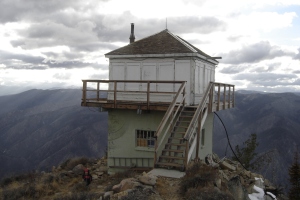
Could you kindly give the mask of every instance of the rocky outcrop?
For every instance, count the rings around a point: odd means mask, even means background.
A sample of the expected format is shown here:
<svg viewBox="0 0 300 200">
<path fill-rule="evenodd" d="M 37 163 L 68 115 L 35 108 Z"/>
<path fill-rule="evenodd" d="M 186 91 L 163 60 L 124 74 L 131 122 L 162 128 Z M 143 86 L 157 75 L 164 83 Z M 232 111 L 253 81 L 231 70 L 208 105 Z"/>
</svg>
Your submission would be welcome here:
<svg viewBox="0 0 300 200">
<path fill-rule="evenodd" d="M 219 171 L 219 178 L 215 182 L 216 187 L 224 190 L 223 185 L 227 185 L 229 193 L 231 193 L 235 200 L 248 200 L 252 199 L 257 200 L 276 199 L 275 195 L 270 192 L 267 193 L 267 190 L 271 191 L 275 191 L 275 187 L 266 179 L 262 175 L 254 173 L 243 168 L 243 166 L 239 163 L 225 158 L 220 160 L 216 154 L 214 154 L 211 156 L 214 162 L 219 164 L 217 167 Z M 212 167 L 216 167 L 216 164 L 213 164 Z"/>
</svg>

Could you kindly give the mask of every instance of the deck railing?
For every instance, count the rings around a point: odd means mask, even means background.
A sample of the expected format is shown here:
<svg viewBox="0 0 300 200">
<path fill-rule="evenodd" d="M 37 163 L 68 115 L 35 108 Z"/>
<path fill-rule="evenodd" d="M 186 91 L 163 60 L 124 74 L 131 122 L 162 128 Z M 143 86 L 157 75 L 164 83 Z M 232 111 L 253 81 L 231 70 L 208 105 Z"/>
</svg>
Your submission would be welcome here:
<svg viewBox="0 0 300 200">
<path fill-rule="evenodd" d="M 127 94 L 130 95 L 130 101 L 143 102 L 147 107 L 148 110 L 151 102 L 156 102 L 152 98 L 156 96 L 159 97 L 159 95 L 170 95 L 171 97 L 168 103 L 172 103 L 173 97 L 177 92 L 175 90 L 181 86 L 186 81 L 148 81 L 126 80 L 82 80 L 83 84 L 82 95 L 82 106 L 88 106 L 88 103 L 100 103 L 103 101 L 108 101 L 113 104 L 113 108 L 116 108 L 118 103 L 122 102 L 122 103 L 126 102 L 126 98 L 125 100 L 121 98 L 121 95 Z M 168 91 L 159 87 L 166 86 L 167 84 Z M 139 98 L 134 99 L 133 95 L 139 95 Z M 118 89 L 119 85 L 123 89 Z"/>
</svg>

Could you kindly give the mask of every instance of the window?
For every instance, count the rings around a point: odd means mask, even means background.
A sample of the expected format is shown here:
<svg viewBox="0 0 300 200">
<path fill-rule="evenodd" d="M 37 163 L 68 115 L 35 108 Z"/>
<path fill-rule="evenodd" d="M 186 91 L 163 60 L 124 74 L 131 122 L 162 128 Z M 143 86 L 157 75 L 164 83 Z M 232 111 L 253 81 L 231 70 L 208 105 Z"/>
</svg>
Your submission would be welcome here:
<svg viewBox="0 0 300 200">
<path fill-rule="evenodd" d="M 143 130 L 136 130 L 136 146 L 141 147 L 150 147 L 154 148 L 155 144 L 155 138 L 154 140 L 155 131 Z"/>
</svg>

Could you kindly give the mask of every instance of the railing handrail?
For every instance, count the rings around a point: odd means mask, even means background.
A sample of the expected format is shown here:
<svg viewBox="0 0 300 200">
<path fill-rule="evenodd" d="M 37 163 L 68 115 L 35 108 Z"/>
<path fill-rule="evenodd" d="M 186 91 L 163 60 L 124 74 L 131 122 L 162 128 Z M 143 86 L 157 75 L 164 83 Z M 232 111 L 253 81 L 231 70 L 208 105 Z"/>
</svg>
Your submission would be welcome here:
<svg viewBox="0 0 300 200">
<path fill-rule="evenodd" d="M 173 122 L 180 107 L 184 106 L 185 102 L 186 95 L 185 92 L 186 81 L 182 83 L 177 93 L 173 99 L 172 103 L 170 104 L 164 116 L 159 125 L 155 134 L 156 141 L 155 142 L 154 162 L 154 166 L 157 160 L 157 156 L 158 150 L 163 142 L 166 135 L 167 135 L 168 131 L 171 127 L 171 125 Z M 183 96 L 181 100 L 177 106 L 178 106 L 176 112 L 173 117 L 169 122 L 168 126 L 165 131 L 160 140 L 159 142 L 158 139 L 158 138 L 163 130 L 165 129 L 165 126 L 172 113 L 173 112 L 177 102 L 178 102 L 178 98 L 180 94 L 183 94 Z"/>
<path fill-rule="evenodd" d="M 101 82 L 105 83 L 116 82 L 133 83 L 149 83 L 147 82 L 154 83 L 182 83 L 187 81 L 168 81 L 158 80 L 160 81 L 154 80 L 82 80 L 82 82 L 98 82 L 102 83 Z"/>
<path fill-rule="evenodd" d="M 159 93 L 172 94 L 173 96 L 176 92 L 172 89 L 175 92 L 166 91 L 157 88 L 153 89 L 154 88 L 149 86 L 152 84 L 179 84 L 181 85 L 187 81 L 175 81 L 153 80 L 82 80 L 83 84 L 82 95 L 82 105 L 86 106 L 88 101 L 89 103 L 91 100 L 95 100 L 95 98 L 87 98 L 87 92 L 96 92 L 97 96 L 97 101 L 99 101 L 100 97 L 100 92 L 112 92 L 113 94 L 113 99 L 109 99 L 114 102 L 114 108 L 116 108 L 117 104 L 117 94 L 124 92 L 131 92 L 142 93 L 146 94 L 145 99 L 146 104 L 147 102 L 147 109 L 149 109 L 150 105 L 150 94 Z M 146 88 L 141 88 L 136 91 L 136 89 L 131 88 L 127 88 L 123 90 L 118 90 L 117 84 L 128 84 L 139 84 L 140 87 L 142 83 L 143 84 L 146 84 Z M 88 83 L 92 83 L 97 84 L 97 89 L 88 89 L 87 85 Z M 102 89 L 100 89 L 100 84 L 102 83 L 108 84 L 108 88 Z M 171 99 L 167 102 L 171 104 Z"/>
<path fill-rule="evenodd" d="M 215 84 L 212 82 L 211 81 L 203 97 L 202 98 L 202 99 L 195 112 L 187 130 L 184 136 L 185 141 L 186 140 L 190 140 L 189 139 L 192 134 L 192 129 L 197 121 L 198 118 L 201 111 L 203 110 L 209 96 L 210 90 L 213 88 L 211 87 Z"/>
<path fill-rule="evenodd" d="M 183 91 L 185 89 L 186 83 L 187 82 L 183 82 L 179 89 L 178 90 L 178 91 L 173 99 L 172 103 L 171 103 L 166 112 L 158 127 L 156 132 L 155 137 L 159 137 L 159 136 L 162 131 L 174 108 L 176 104 L 177 100 L 179 96 Z M 182 101 L 184 99 L 183 97 Z M 185 98 L 185 93 L 184 96 Z"/>
</svg>

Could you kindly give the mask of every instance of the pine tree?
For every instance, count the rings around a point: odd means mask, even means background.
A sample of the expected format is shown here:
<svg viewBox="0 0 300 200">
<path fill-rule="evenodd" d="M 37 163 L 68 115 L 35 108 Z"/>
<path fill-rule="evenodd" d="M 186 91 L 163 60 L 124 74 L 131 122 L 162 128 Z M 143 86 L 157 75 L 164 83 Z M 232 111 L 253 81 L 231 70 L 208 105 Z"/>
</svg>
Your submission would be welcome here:
<svg viewBox="0 0 300 200">
<path fill-rule="evenodd" d="M 243 144 L 244 147 L 242 149 L 238 144 L 235 148 L 235 151 L 238 158 L 238 159 L 234 157 L 231 159 L 236 160 L 238 160 L 243 164 L 246 169 L 253 168 L 251 161 L 253 161 L 255 157 L 256 159 L 257 153 L 255 153 L 256 148 L 258 145 L 257 141 L 256 143 L 257 135 L 255 134 L 251 134 L 250 136 Z"/>
<path fill-rule="evenodd" d="M 299 200 L 300 198 L 300 171 L 299 156 L 297 150 L 294 156 L 294 160 L 293 163 L 289 169 L 289 173 L 290 179 L 289 178 L 290 183 L 289 198 L 291 200 Z"/>
</svg>

